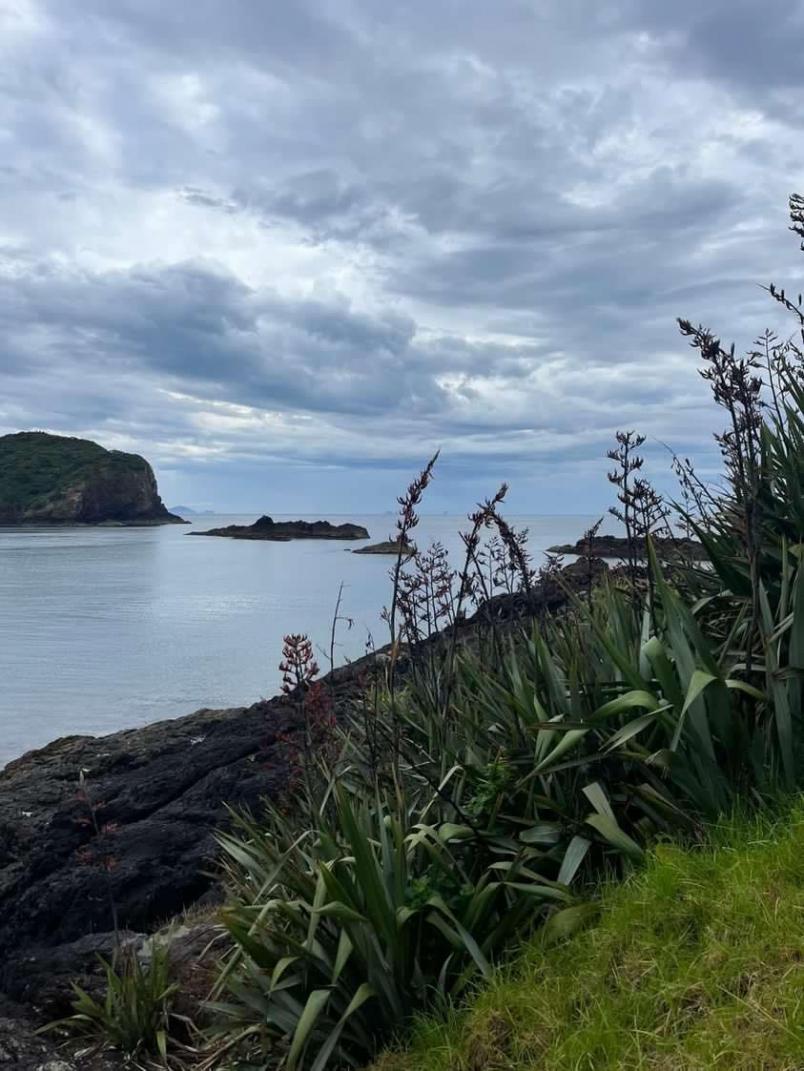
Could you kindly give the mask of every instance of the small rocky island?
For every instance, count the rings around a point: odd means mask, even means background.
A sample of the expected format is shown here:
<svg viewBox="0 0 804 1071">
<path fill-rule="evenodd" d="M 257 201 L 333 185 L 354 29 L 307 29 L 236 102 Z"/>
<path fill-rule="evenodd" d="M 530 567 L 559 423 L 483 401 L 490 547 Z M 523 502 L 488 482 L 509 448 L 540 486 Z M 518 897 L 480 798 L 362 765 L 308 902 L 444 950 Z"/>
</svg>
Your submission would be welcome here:
<svg viewBox="0 0 804 1071">
<path fill-rule="evenodd" d="M 367 555 L 389 555 L 398 556 L 400 552 L 400 539 L 396 538 L 354 549 L 351 553 Z M 402 553 L 403 557 L 409 557 L 416 553 L 416 547 L 412 544 L 405 542 L 402 546 Z"/>
<path fill-rule="evenodd" d="M 149 525 L 186 522 L 166 509 L 158 493 L 156 480 L 150 464 L 141 456 L 105 448 L 92 441 L 34 431 L 0 436 L 0 525 Z"/>
<path fill-rule="evenodd" d="M 604 559 L 624 559 L 628 556 L 629 546 L 627 538 L 610 535 L 597 535 L 589 539 L 581 538 L 574 544 L 557 545 L 548 548 L 548 553 L 581 555 Z M 706 557 L 703 547 L 696 541 L 685 537 L 673 538 L 654 537 L 653 541 L 657 554 L 664 557 L 669 554 L 695 560 L 702 560 Z M 641 542 L 637 550 L 637 558 L 642 556 L 642 547 Z"/>
<path fill-rule="evenodd" d="M 369 538 L 369 532 L 362 526 L 350 523 L 334 525 L 328 521 L 319 520 L 312 522 L 300 520 L 292 521 L 274 521 L 270 516 L 264 515 L 251 525 L 230 525 L 199 532 L 191 532 L 190 535 L 227 537 L 237 539 L 274 541 L 285 542 L 296 539 L 356 540 Z"/>
</svg>

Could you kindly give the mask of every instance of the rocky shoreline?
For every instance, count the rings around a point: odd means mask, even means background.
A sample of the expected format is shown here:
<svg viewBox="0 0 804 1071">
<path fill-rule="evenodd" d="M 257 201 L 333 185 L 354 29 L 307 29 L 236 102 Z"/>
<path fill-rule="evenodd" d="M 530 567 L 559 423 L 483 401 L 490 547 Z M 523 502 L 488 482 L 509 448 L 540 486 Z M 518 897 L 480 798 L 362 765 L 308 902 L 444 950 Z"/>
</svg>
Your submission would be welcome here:
<svg viewBox="0 0 804 1071">
<path fill-rule="evenodd" d="M 285 696 L 247 706 L 220 710 L 204 709 L 180 718 L 100 737 L 68 736 L 10 762 L 0 773 L 0 1067 L 6 1059 L 16 1071 L 97 1071 L 124 1066 L 113 1054 L 85 1062 L 65 1057 L 54 1041 L 33 1035 L 34 1028 L 69 1013 L 73 980 L 93 991 L 99 984 L 98 955 L 110 956 L 115 946 L 113 903 L 122 940 L 138 944 L 174 919 L 183 924 L 188 909 L 197 920 L 179 928 L 180 943 L 195 949 L 200 931 L 209 941 L 209 917 L 220 898 L 216 880 L 216 832 L 229 822 L 228 807 L 258 812 L 262 801 L 284 790 L 288 775 L 276 738 L 296 728 L 296 707 Z M 362 686 L 372 657 L 334 671 L 326 678 L 338 706 Z M 188 953 L 189 970 L 196 968 L 196 951 Z"/>
<path fill-rule="evenodd" d="M 17 1000 L 56 1007 L 58 999 L 52 983 L 56 962 L 66 970 L 85 956 L 88 937 L 92 956 L 114 930 L 110 901 L 115 903 L 120 929 L 145 934 L 192 906 L 215 899 L 215 832 L 228 821 L 228 807 L 254 810 L 285 787 L 288 773 L 276 744 L 278 736 L 295 731 L 297 715 L 295 704 L 283 695 L 248 706 L 220 710 L 202 709 L 190 715 L 100 737 L 66 736 L 10 762 L 0 773 L 0 992 Z M 362 688 L 377 656 L 370 656 L 335 670 L 325 678 L 337 707 Z"/>
<path fill-rule="evenodd" d="M 555 545 L 547 549 L 549 553 L 564 555 L 569 554 L 590 556 L 602 559 L 624 560 L 629 554 L 629 543 L 627 538 L 608 535 L 598 535 L 588 539 L 580 539 L 574 544 Z M 700 542 L 684 537 L 674 538 L 654 537 L 653 544 L 659 556 L 685 557 L 691 560 L 705 560 L 706 554 Z M 637 551 L 637 557 L 641 556 L 642 548 L 641 543 Z"/>
<path fill-rule="evenodd" d="M 99 521 L 49 520 L 27 520 L 16 522 L 8 522 L 0 519 L 0 528 L 19 529 L 67 529 L 82 528 L 142 528 L 161 527 L 165 525 L 179 524 L 186 525 L 193 522 L 171 514 L 169 517 L 149 518 L 140 518 L 129 520 L 108 519 Z"/>
<path fill-rule="evenodd" d="M 207 943 L 220 893 L 216 878 L 217 832 L 229 822 L 229 807 L 258 812 L 263 799 L 274 798 L 286 787 L 289 773 L 277 739 L 298 729 L 297 709 L 292 699 L 282 695 L 247 706 L 219 710 L 203 709 L 183 717 L 101 737 L 66 736 L 10 762 L 0 773 L 0 1065 L 5 1050 L 16 1071 L 56 1071 L 41 1053 L 53 1058 L 54 1048 L 32 1034 L 33 1027 L 69 1012 L 72 981 L 98 990 L 98 954 L 110 955 L 114 946 L 113 904 L 120 932 L 127 941 L 140 943 L 175 919 L 191 972 L 198 969 L 199 932 Z M 530 595 L 498 596 L 459 625 L 461 642 L 471 642 L 479 622 L 512 620 L 522 614 L 549 613 L 567 603 L 562 586 L 545 581 Z M 336 712 L 362 691 L 383 658 L 383 650 L 330 672 L 323 680 L 332 693 Z M 106 1054 L 100 1062 L 74 1060 L 58 1065 L 58 1071 L 101 1071 L 122 1065 Z M 566 578 L 573 586 L 584 586 L 586 575 L 575 577 L 570 566 Z M 7 1038 L 29 1039 L 16 1052 Z"/>
</svg>

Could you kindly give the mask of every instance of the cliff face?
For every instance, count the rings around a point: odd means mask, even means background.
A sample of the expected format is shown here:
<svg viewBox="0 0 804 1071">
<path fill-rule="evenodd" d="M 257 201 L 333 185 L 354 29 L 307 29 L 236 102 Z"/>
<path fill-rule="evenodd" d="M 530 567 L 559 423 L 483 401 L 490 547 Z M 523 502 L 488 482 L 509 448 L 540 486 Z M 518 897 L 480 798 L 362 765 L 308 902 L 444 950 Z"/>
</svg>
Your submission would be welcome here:
<svg viewBox="0 0 804 1071">
<path fill-rule="evenodd" d="M 51 435 L 41 432 L 24 432 L 0 437 L 0 524 L 141 524 L 182 523 L 182 519 L 168 512 L 159 496 L 154 473 L 147 461 L 138 455 L 108 450 L 91 441 Z"/>
</svg>

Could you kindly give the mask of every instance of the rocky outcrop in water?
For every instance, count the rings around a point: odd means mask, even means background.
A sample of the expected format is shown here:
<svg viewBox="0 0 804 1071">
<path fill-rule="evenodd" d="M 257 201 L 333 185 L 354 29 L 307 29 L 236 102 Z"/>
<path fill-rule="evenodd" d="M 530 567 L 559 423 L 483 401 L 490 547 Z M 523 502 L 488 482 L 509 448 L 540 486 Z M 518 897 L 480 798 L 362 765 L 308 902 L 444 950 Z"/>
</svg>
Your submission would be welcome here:
<svg viewBox="0 0 804 1071">
<path fill-rule="evenodd" d="M 351 553 L 367 555 L 387 555 L 398 556 L 400 552 L 400 543 L 399 539 L 389 539 L 389 540 L 354 549 Z M 402 553 L 403 557 L 409 557 L 417 551 L 414 545 L 406 542 L 402 546 Z"/>
<path fill-rule="evenodd" d="M 559 545 L 548 548 L 549 553 L 582 555 L 605 559 L 615 559 L 622 560 L 628 557 L 629 546 L 627 538 L 608 535 L 598 535 L 588 539 L 581 538 L 574 544 Z M 660 556 L 685 557 L 692 560 L 703 560 L 706 556 L 704 549 L 699 542 L 686 538 L 669 538 L 653 537 L 653 545 Z M 642 556 L 643 548 L 640 541 L 636 556 Z"/>
<path fill-rule="evenodd" d="M 295 539 L 356 540 L 369 538 L 369 532 L 362 526 L 349 523 L 334 525 L 328 521 L 319 520 L 312 522 L 301 520 L 276 522 L 270 516 L 264 515 L 251 525 L 230 525 L 201 532 L 193 532 L 188 534 L 207 536 L 220 536 L 238 539 L 274 541 L 286 542 Z"/>
<path fill-rule="evenodd" d="M 89 440 L 51 435 L 43 432 L 23 432 L 0 437 L 0 525 L 41 525 L 100 524 L 144 525 L 186 522 L 167 511 L 159 495 L 153 470 L 146 460 L 138 455 L 109 450 Z"/>
</svg>

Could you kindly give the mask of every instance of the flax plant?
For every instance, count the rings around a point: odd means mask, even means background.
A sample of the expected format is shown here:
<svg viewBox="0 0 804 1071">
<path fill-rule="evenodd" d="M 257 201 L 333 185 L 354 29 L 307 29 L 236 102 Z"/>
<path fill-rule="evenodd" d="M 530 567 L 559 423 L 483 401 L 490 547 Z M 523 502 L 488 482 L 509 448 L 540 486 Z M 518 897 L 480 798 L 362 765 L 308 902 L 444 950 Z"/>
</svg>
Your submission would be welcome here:
<svg viewBox="0 0 804 1071">
<path fill-rule="evenodd" d="M 680 323 L 702 359 L 703 373 L 729 423 L 717 437 L 724 459 L 724 486 L 712 490 L 684 460 L 675 465 L 692 507 L 678 506 L 678 520 L 701 540 L 705 563 L 660 562 L 652 537 L 667 524 L 667 510 L 641 474 L 640 435 L 620 433 L 612 477 L 627 535 L 626 569 L 579 588 L 556 561 L 534 576 L 523 539 L 501 516 L 505 487 L 470 514 L 462 564 L 453 571 L 440 553 L 399 556 L 391 574 L 390 647 L 383 677 L 372 694 L 339 716 L 340 747 L 306 791 L 316 797 L 290 814 L 271 805 L 260 819 L 243 818 L 222 838 L 228 897 L 223 917 L 236 945 L 218 984 L 221 1027 L 240 1039 L 257 1066 L 314 1069 L 359 1066 L 425 1009 L 460 997 L 536 925 L 550 938 L 567 936 L 590 916 L 596 883 L 640 865 L 647 845 L 659 837 L 696 837 L 718 816 L 766 801 L 804 781 L 804 356 L 798 343 L 773 341 L 742 359 L 703 328 Z M 399 547 L 403 547 L 434 469 L 434 457 L 400 499 Z M 804 326 L 803 307 L 772 288 L 770 294 Z M 792 199 L 793 226 L 804 238 L 804 200 Z M 558 589 L 564 592 L 561 613 L 543 612 Z M 490 565 L 490 554 L 507 558 L 503 569 Z M 496 536 L 503 551 L 488 549 L 488 535 Z"/>
</svg>

